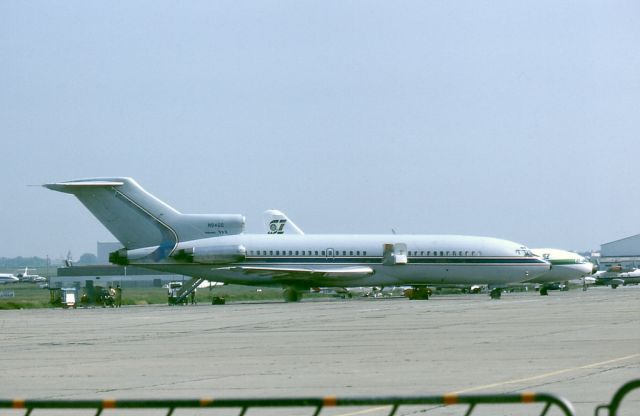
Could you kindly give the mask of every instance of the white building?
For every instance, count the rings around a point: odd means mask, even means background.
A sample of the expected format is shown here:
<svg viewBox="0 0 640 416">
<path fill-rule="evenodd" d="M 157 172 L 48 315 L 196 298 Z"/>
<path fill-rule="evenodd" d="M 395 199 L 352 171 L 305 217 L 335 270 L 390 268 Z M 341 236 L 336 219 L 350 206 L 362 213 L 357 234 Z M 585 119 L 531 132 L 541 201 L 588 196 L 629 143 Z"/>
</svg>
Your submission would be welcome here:
<svg viewBox="0 0 640 416">
<path fill-rule="evenodd" d="M 174 281 L 189 281 L 191 278 L 187 276 L 165 273 L 131 266 L 99 265 L 93 266 L 84 266 L 62 267 L 57 269 L 57 276 L 50 277 L 49 282 L 49 288 L 64 287 L 86 287 L 88 281 L 93 281 L 92 286 L 100 286 L 104 287 L 120 285 L 124 288 L 129 287 L 160 287 L 169 282 Z"/>
<path fill-rule="evenodd" d="M 628 269 L 640 267 L 640 234 L 632 236 L 606 243 L 601 245 L 600 258 L 601 270 L 604 266 L 607 268 L 618 265 Z"/>
</svg>

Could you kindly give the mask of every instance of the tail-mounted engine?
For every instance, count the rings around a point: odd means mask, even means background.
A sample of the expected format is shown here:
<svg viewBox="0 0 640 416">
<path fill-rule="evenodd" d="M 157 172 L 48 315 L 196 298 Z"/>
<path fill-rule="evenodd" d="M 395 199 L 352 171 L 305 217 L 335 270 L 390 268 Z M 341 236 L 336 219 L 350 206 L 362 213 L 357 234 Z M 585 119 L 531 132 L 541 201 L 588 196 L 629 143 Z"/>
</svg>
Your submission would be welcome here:
<svg viewBox="0 0 640 416">
<path fill-rule="evenodd" d="M 192 247 L 178 250 L 172 257 L 175 260 L 182 262 L 205 264 L 226 264 L 244 261 L 246 257 L 246 248 L 242 245 L 230 245 L 226 246 Z"/>
</svg>

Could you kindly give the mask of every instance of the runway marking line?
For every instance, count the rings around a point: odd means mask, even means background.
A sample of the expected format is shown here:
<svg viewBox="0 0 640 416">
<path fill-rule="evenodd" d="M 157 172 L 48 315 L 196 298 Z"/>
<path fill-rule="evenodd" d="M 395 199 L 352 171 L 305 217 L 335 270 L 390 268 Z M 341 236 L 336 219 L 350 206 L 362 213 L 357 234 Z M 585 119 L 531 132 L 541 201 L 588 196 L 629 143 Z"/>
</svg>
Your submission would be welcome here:
<svg viewBox="0 0 640 416">
<path fill-rule="evenodd" d="M 449 393 L 444 395 L 446 405 L 454 404 L 457 399 L 457 395 L 461 394 L 500 386 L 504 385 L 536 380 L 570 372 L 614 363 L 640 357 L 639 353 L 630 355 L 609 360 L 584 365 L 565 369 L 529 377 L 485 385 Z M 337 416 L 355 416 L 370 413 L 388 408 L 390 405 L 386 406 L 382 406 L 349 413 L 344 413 Z M 531 392 L 522 392 L 522 401 L 526 403 L 531 402 L 535 400 L 535 393 Z"/>
<path fill-rule="evenodd" d="M 387 405 L 385 406 L 381 406 L 362 410 L 349 413 L 344 413 L 337 415 L 340 416 L 352 416 L 370 413 L 377 411 L 378 411 L 392 407 L 392 405 Z"/>
<path fill-rule="evenodd" d="M 538 375 L 529 377 L 511 380 L 479 386 L 453 392 L 450 394 L 459 394 L 466 393 L 503 386 L 503 385 L 520 383 L 542 379 L 566 373 L 605 365 L 640 357 L 640 354 L 634 354 L 605 361 L 564 369 Z"/>
</svg>

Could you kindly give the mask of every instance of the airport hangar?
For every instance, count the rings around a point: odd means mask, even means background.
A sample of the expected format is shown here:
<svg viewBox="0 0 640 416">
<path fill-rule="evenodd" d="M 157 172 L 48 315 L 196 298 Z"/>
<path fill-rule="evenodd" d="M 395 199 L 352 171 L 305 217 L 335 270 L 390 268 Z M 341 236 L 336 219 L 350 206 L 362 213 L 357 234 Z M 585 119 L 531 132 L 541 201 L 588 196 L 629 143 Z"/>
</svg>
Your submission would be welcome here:
<svg viewBox="0 0 640 416">
<path fill-rule="evenodd" d="M 59 268 L 57 272 L 57 277 L 52 277 L 50 281 L 50 287 L 69 287 L 79 285 L 84 288 L 87 280 L 93 280 L 93 285 L 104 286 L 119 284 L 123 287 L 160 287 L 172 281 L 189 281 L 189 277 L 149 270 L 131 266 L 120 266 L 110 265 L 108 261 L 108 254 L 123 247 L 118 243 L 111 243 L 97 242 L 97 265 L 65 267 Z M 612 267 L 620 266 L 624 269 L 640 268 L 640 233 L 632 236 L 602 244 L 599 257 L 600 269 L 605 270 Z"/>
<path fill-rule="evenodd" d="M 620 266 L 624 269 L 640 268 L 640 233 L 632 236 L 602 244 L 601 247 L 599 260 L 600 266 L 600 270 L 605 270 L 615 266 Z"/>
</svg>

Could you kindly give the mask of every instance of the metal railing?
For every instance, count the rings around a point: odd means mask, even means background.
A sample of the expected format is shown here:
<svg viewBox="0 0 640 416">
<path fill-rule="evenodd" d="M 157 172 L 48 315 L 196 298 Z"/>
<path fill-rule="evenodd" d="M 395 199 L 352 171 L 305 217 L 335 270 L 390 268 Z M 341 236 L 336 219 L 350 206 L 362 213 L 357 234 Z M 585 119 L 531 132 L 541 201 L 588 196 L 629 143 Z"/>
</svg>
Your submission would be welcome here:
<svg viewBox="0 0 640 416">
<path fill-rule="evenodd" d="M 618 389 L 614 395 L 610 403 L 605 405 L 601 405 L 596 408 L 595 415 L 599 416 L 602 410 L 606 410 L 608 415 L 609 416 L 617 416 L 618 410 L 623 400 L 627 395 L 627 394 L 633 390 L 640 389 L 640 379 L 636 379 L 628 382 Z M 636 409 L 637 414 L 640 414 L 640 410 Z"/>
<path fill-rule="evenodd" d="M 324 408 L 347 406 L 353 407 L 382 406 L 390 407 L 388 416 L 394 416 L 401 406 L 412 406 L 429 405 L 442 406 L 467 405 L 465 416 L 470 416 L 478 405 L 535 404 L 544 404 L 540 416 L 545 416 L 552 407 L 559 410 L 566 416 L 574 416 L 573 406 L 565 398 L 545 393 L 524 392 L 517 394 L 490 394 L 468 395 L 447 394 L 442 396 L 398 396 L 353 398 L 332 396 L 300 398 L 231 399 L 218 399 L 205 397 L 198 399 L 131 399 L 117 400 L 113 399 L 93 400 L 50 400 L 0 399 L 0 408 L 25 409 L 27 416 L 37 409 L 95 409 L 98 416 L 106 409 L 167 409 L 167 416 L 171 416 L 176 409 L 191 408 L 239 408 L 239 416 L 244 416 L 249 408 L 311 408 L 314 416 L 318 416 Z"/>
</svg>

